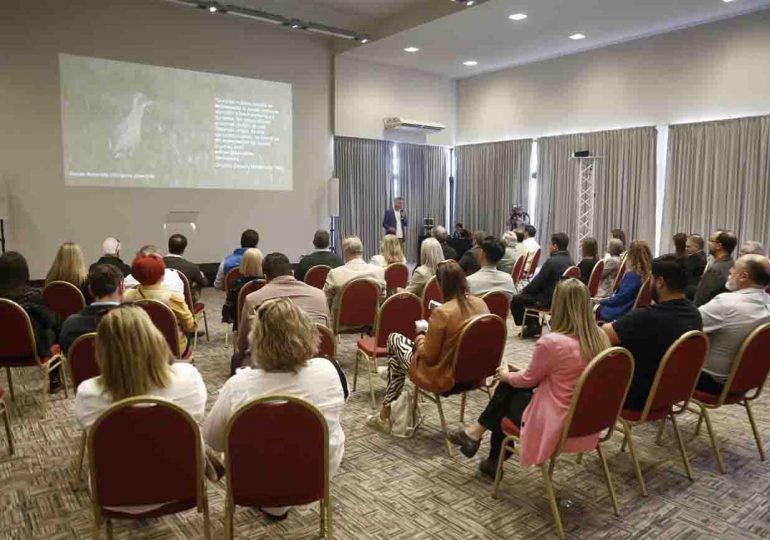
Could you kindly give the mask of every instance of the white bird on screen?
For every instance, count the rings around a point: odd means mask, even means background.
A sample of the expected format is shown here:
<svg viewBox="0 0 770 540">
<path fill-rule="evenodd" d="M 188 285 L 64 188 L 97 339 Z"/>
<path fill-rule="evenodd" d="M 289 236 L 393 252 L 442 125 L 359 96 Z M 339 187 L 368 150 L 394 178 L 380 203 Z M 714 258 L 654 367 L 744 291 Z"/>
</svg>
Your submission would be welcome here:
<svg viewBox="0 0 770 540">
<path fill-rule="evenodd" d="M 125 115 L 115 128 L 109 141 L 109 147 L 112 154 L 115 159 L 120 159 L 124 157 L 132 155 L 136 147 L 140 144 L 142 131 L 142 121 L 145 110 L 152 102 L 141 91 L 133 95 L 132 107 L 126 116 Z"/>
</svg>

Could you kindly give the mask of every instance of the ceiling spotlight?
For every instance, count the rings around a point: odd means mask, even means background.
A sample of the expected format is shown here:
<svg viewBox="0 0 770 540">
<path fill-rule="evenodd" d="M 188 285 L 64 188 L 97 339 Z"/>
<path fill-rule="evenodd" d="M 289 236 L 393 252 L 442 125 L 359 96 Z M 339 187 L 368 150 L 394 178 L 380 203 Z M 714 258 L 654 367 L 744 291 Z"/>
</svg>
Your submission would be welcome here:
<svg viewBox="0 0 770 540">
<path fill-rule="evenodd" d="M 512 20 L 517 21 L 523 20 L 527 18 L 527 15 L 523 13 L 516 13 L 515 14 L 511 14 L 508 18 Z"/>
<path fill-rule="evenodd" d="M 418 52 L 420 49 L 418 47 L 410 46 L 404 49 L 405 52 L 413 53 L 414 52 Z"/>
<path fill-rule="evenodd" d="M 471 60 L 463 62 L 463 65 L 471 67 L 478 65 L 478 62 L 474 60 Z"/>
<path fill-rule="evenodd" d="M 586 37 L 584 34 L 580 33 L 576 33 L 574 34 L 569 36 L 570 39 L 575 40 L 580 40 L 585 38 Z"/>
<path fill-rule="evenodd" d="M 217 6 L 212 4 L 208 7 L 208 11 L 211 13 L 216 13 L 218 10 Z"/>
</svg>

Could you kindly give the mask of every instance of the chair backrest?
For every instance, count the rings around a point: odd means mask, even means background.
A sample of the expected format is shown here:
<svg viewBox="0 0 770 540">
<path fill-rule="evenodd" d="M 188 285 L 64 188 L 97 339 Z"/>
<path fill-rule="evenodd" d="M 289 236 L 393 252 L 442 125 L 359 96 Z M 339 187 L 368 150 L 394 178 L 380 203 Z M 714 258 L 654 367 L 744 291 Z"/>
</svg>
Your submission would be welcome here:
<svg viewBox="0 0 770 540">
<path fill-rule="evenodd" d="M 562 275 L 562 279 L 566 279 L 570 278 L 581 279 L 581 273 L 580 269 L 576 266 L 571 266 L 564 270 Z"/>
<path fill-rule="evenodd" d="M 620 413 L 630 385 L 634 368 L 633 355 L 627 350 L 620 347 L 613 347 L 603 351 L 590 361 L 578 380 L 574 390 L 569 410 L 564 423 L 561 440 L 556 452 L 558 453 L 568 438 L 581 437 L 597 433 L 609 428 L 608 438 Z"/>
<path fill-rule="evenodd" d="M 194 304 L 192 296 L 191 287 L 186 275 L 182 272 L 178 270 L 175 270 L 177 274 L 180 278 L 183 284 L 183 290 L 185 301 L 191 313 L 195 313 L 194 308 Z"/>
<path fill-rule="evenodd" d="M 228 495 L 236 505 L 255 507 L 277 507 L 307 504 L 322 499 L 329 488 L 329 440 L 327 424 L 323 416 L 313 405 L 295 397 L 285 396 L 269 396 L 254 400 L 240 407 L 232 416 L 227 425 L 225 453 L 227 486 Z"/>
<path fill-rule="evenodd" d="M 389 291 L 406 287 L 409 279 L 409 270 L 406 264 L 399 263 L 395 263 L 387 266 L 385 269 L 385 279 L 388 292 Z"/>
<path fill-rule="evenodd" d="M 386 347 L 388 338 L 391 333 L 399 333 L 413 340 L 416 336 L 415 322 L 422 318 L 422 303 L 416 295 L 408 292 L 402 292 L 389 297 L 378 310 L 374 333 L 378 347 Z"/>
<path fill-rule="evenodd" d="M 506 324 L 501 318 L 493 314 L 475 316 L 467 322 L 460 333 L 453 362 L 455 383 L 475 383 L 495 374 L 501 362 L 505 347 L 507 333 Z"/>
<path fill-rule="evenodd" d="M 627 254 L 623 256 L 615 278 L 613 282 L 612 291 L 614 292 L 618 290 L 623 277 L 625 275 L 627 266 Z"/>
<path fill-rule="evenodd" d="M 238 324 L 246 298 L 249 294 L 262 288 L 266 284 L 266 280 L 262 279 L 255 279 L 248 282 L 242 286 L 239 292 L 237 300 L 236 310 L 233 316 L 236 325 Z"/>
<path fill-rule="evenodd" d="M 147 397 L 136 397 L 117 402 L 101 414 L 88 431 L 87 440 L 93 504 L 98 507 L 148 505 L 187 501 L 193 506 L 203 501 L 204 478 L 201 434 L 197 424 L 187 412 L 169 401 Z"/>
<path fill-rule="evenodd" d="M 423 311 L 422 314 L 423 319 L 428 320 L 430 316 L 430 312 L 429 305 L 430 301 L 434 300 L 438 302 L 443 302 L 443 295 L 438 283 L 437 277 L 433 276 L 427 282 L 423 290 L 421 299 Z"/>
<path fill-rule="evenodd" d="M 61 281 L 53 281 L 45 286 L 43 293 L 44 302 L 49 311 L 59 316 L 60 320 L 64 320 L 71 315 L 80 311 L 86 306 L 85 298 L 79 288 L 69 282 Z"/>
<path fill-rule="evenodd" d="M 327 278 L 327 276 L 331 269 L 331 267 L 326 265 L 317 265 L 312 267 L 305 273 L 304 282 L 309 285 L 319 289 L 323 289 Z"/>
<path fill-rule="evenodd" d="M 76 392 L 81 382 L 100 375 L 100 370 L 96 360 L 96 333 L 88 333 L 80 336 L 72 343 L 66 353 L 67 363 L 71 381 Z"/>
<path fill-rule="evenodd" d="M 541 254 L 541 248 L 537 248 L 534 252 L 530 253 L 531 257 L 531 262 L 530 262 L 528 275 L 530 278 L 534 275 L 540 260 Z"/>
<path fill-rule="evenodd" d="M 500 317 L 503 321 L 507 320 L 510 309 L 511 298 L 509 294 L 503 291 L 489 291 L 481 297 L 486 304 L 490 312 Z"/>
<path fill-rule="evenodd" d="M 651 412 L 657 413 L 670 411 L 675 404 L 683 403 L 683 409 L 687 406 L 694 390 L 708 352 L 709 344 L 707 336 L 702 331 L 689 331 L 684 334 L 671 345 L 663 357 L 657 371 L 641 416 L 639 421 L 644 421 Z"/>
<path fill-rule="evenodd" d="M 154 325 L 160 330 L 167 342 L 174 358 L 180 358 L 181 354 L 179 343 L 179 329 L 176 317 L 171 309 L 165 304 L 157 300 L 149 299 L 141 299 L 134 303 L 144 309 L 148 314 Z"/>
<path fill-rule="evenodd" d="M 346 283 L 339 294 L 336 312 L 334 330 L 338 333 L 345 330 L 358 329 L 365 331 L 371 331 L 374 326 L 379 304 L 380 292 L 379 285 L 373 280 L 366 278 L 357 278 Z"/>
<path fill-rule="evenodd" d="M 35 338 L 30 319 L 26 311 L 19 304 L 7 299 L 0 298 L 0 364 L 15 365 L 36 365 L 39 360 L 37 354 Z"/>
<path fill-rule="evenodd" d="M 751 400 L 759 395 L 770 372 L 770 323 L 765 323 L 756 328 L 746 337 L 737 353 L 721 397 L 720 405 L 728 395 L 741 395 L 745 394 L 753 389 L 757 389 Z"/>
<path fill-rule="evenodd" d="M 316 327 L 320 338 L 317 355 L 323 356 L 334 359 L 336 356 L 336 340 L 331 329 L 320 323 L 316 323 Z"/>
<path fill-rule="evenodd" d="M 591 297 L 595 297 L 597 295 L 598 291 L 605 265 L 603 260 L 599 260 L 594 266 L 589 279 L 588 284 L 589 293 Z"/>
<path fill-rule="evenodd" d="M 633 307 L 633 309 L 640 307 L 646 306 L 650 304 L 652 300 L 652 280 L 649 276 L 641 285 L 636 297 Z"/>
<path fill-rule="evenodd" d="M 528 255 L 519 255 L 514 264 L 511 273 L 514 284 L 518 284 L 521 279 L 522 279 L 526 261 Z"/>
<path fill-rule="evenodd" d="M 224 285 L 225 291 L 229 291 L 232 287 L 235 281 L 241 277 L 240 269 L 236 267 L 228 271 L 226 275 L 225 274 Z"/>
</svg>

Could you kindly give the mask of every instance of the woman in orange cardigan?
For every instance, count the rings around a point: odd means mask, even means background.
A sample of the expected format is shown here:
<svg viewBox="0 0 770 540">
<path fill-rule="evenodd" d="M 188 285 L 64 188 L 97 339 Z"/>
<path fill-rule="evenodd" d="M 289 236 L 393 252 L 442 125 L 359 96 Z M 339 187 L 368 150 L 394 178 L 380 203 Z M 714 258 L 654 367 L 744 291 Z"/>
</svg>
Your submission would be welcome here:
<svg viewBox="0 0 770 540">
<path fill-rule="evenodd" d="M 490 313 L 484 301 L 477 297 L 468 295 L 468 287 L 464 272 L 457 262 L 451 260 L 440 263 L 437 267 L 437 279 L 443 295 L 444 303 L 432 311 L 427 328 L 427 334 L 419 332 L 414 342 L 401 334 L 395 333 L 390 335 L 387 342 L 389 355 L 388 380 L 385 396 L 380 412 L 368 417 L 366 425 L 384 432 L 389 433 L 391 429 L 390 414 L 390 404 L 398 398 L 403 389 L 407 376 L 423 389 L 437 393 L 443 393 L 454 387 L 453 370 L 453 359 L 461 331 L 467 321 L 476 316 Z"/>
</svg>

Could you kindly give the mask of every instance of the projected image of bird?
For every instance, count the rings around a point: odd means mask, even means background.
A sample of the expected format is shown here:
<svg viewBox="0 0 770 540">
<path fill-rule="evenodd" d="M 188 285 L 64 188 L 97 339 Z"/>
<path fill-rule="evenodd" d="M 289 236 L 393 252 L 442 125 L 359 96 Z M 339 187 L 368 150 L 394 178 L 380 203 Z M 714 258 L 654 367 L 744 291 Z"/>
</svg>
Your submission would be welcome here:
<svg viewBox="0 0 770 540">
<path fill-rule="evenodd" d="M 119 159 L 126 157 L 130 157 L 141 142 L 142 132 L 142 125 L 145 109 L 154 103 L 141 92 L 133 94 L 132 105 L 129 111 L 121 120 L 115 128 L 109 141 L 109 147 L 113 157 Z"/>
</svg>

